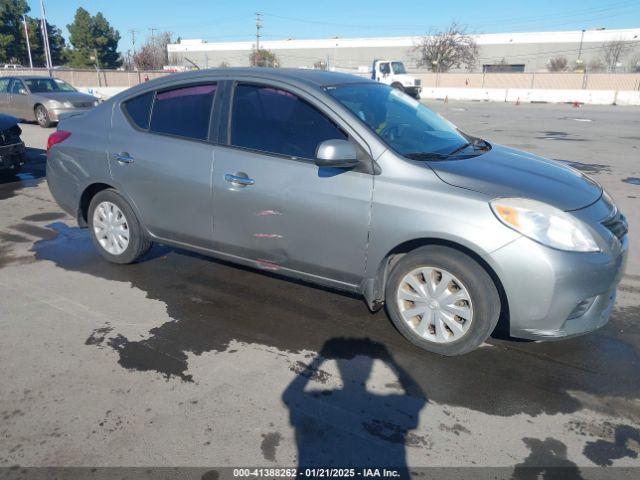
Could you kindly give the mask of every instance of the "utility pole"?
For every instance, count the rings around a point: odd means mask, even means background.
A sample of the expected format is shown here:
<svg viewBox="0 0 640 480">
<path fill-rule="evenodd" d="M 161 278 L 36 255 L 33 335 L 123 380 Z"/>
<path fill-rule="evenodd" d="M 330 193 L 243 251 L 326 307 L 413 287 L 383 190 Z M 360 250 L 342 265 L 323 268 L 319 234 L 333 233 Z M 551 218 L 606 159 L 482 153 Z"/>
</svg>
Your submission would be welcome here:
<svg viewBox="0 0 640 480">
<path fill-rule="evenodd" d="M 260 43 L 259 45 L 261 34 L 260 36 L 260 31 L 262 27 L 262 24 L 261 13 L 257 12 L 255 13 L 256 17 L 256 50 L 259 51 L 260 49 Z"/>
<path fill-rule="evenodd" d="M 154 27 L 148 28 L 151 32 L 151 39 L 153 55 L 152 54 L 153 60 L 153 69 L 156 69 L 157 62 L 158 58 L 155 39 L 155 31 L 158 29 Z"/>
<path fill-rule="evenodd" d="M 47 69 L 51 70 L 53 66 L 52 61 L 50 48 L 48 36 L 48 32 L 46 18 L 46 12 L 44 4 L 44 0 L 41 0 L 40 3 L 41 7 L 42 19 L 43 45 L 45 51 L 45 55 L 47 63 Z"/>
<path fill-rule="evenodd" d="M 29 64 L 30 68 L 33 69 L 32 55 L 31 54 L 29 37 L 28 33 L 28 29 L 25 15 L 22 15 L 24 28 L 27 47 L 28 52 Z"/>
<path fill-rule="evenodd" d="M 135 35 L 136 31 L 132 28 L 130 31 L 131 36 L 132 48 L 132 61 L 133 69 L 136 70 L 135 59 L 136 52 L 135 47 Z"/>
</svg>

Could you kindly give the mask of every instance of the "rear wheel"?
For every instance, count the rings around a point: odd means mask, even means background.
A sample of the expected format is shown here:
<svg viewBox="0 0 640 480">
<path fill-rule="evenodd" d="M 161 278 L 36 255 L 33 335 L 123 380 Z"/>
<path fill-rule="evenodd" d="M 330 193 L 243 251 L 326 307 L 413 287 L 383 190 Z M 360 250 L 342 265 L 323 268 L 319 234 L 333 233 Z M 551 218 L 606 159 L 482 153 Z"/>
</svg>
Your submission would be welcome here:
<svg viewBox="0 0 640 480">
<path fill-rule="evenodd" d="M 37 123 L 43 128 L 47 128 L 52 126 L 54 122 L 51 121 L 47 109 L 42 105 L 37 105 L 35 108 L 35 115 Z"/>
<path fill-rule="evenodd" d="M 125 199 L 114 190 L 109 189 L 98 192 L 92 199 L 89 207 L 88 218 L 89 228 L 92 240 L 101 255 L 107 260 L 114 263 L 123 264 L 133 263 L 150 249 L 151 243 L 146 237 L 133 211 Z"/>
<path fill-rule="evenodd" d="M 483 267 L 470 257 L 457 250 L 441 246 L 425 246 L 406 254 L 393 268 L 386 287 L 386 305 L 389 316 L 402 335 L 414 344 L 426 350 L 445 355 L 460 355 L 475 349 L 485 341 L 496 326 L 500 312 L 500 299 L 494 283 Z"/>
</svg>

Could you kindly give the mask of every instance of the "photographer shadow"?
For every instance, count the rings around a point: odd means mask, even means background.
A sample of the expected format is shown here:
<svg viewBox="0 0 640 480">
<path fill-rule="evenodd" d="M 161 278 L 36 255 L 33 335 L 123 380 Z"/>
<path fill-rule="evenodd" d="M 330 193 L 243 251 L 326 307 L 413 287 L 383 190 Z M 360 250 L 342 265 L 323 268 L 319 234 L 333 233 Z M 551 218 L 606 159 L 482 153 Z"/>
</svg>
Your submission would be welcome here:
<svg viewBox="0 0 640 480">
<path fill-rule="evenodd" d="M 347 468 L 390 468 L 396 470 L 401 478 L 409 478 L 406 456 L 406 447 L 428 448 L 428 441 L 410 431 L 418 427 L 420 412 L 427 402 L 425 394 L 409 374 L 398 364 L 385 346 L 369 339 L 333 338 L 324 344 L 318 356 L 308 365 L 301 364 L 296 377 L 284 392 L 282 398 L 290 412 L 290 423 L 294 429 L 298 453 L 298 464 L 300 469 L 324 467 Z M 398 381 L 385 385 L 385 393 L 368 390 L 365 385 L 373 370 L 374 360 L 382 361 L 396 376 Z M 333 376 L 319 368 L 327 360 L 336 360 L 343 386 L 336 388 L 309 388 L 310 383 L 319 384 L 335 383 Z"/>
</svg>

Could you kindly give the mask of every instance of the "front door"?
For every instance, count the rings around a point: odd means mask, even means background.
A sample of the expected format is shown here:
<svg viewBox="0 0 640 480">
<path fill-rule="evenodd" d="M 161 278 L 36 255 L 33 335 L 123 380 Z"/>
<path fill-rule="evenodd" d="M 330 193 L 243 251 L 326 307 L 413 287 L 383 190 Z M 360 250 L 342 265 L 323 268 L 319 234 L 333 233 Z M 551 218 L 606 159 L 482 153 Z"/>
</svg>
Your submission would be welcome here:
<svg viewBox="0 0 640 480">
<path fill-rule="evenodd" d="M 181 86 L 141 95 L 123 102 L 114 108 L 109 150 L 111 173 L 116 184 L 132 203 L 146 228 L 156 237 L 188 245 L 210 249 L 212 245 L 211 176 L 213 157 L 213 146 L 208 142 L 211 116 L 216 90 L 216 83 Z"/>
<path fill-rule="evenodd" d="M 327 139 L 348 137 L 338 126 L 314 106 L 288 91 L 263 85 L 238 84 L 234 91 L 229 128 L 230 145 L 216 147 L 213 177 L 214 242 L 217 250 L 254 261 L 257 266 L 271 270 L 291 270 L 355 286 L 364 276 L 373 177 L 369 174 L 350 170 L 317 167 L 313 161 L 317 145 Z"/>
</svg>

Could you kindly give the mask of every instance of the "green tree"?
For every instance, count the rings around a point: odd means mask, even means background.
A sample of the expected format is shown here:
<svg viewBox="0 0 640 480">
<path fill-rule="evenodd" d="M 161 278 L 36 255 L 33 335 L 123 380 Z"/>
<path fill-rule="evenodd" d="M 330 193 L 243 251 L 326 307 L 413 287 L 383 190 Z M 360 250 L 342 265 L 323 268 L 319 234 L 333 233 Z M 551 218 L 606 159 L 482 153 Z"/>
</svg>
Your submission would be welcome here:
<svg viewBox="0 0 640 480">
<path fill-rule="evenodd" d="M 67 26 L 70 33 L 70 42 L 73 48 L 67 51 L 67 57 L 69 65 L 82 68 L 92 67 L 97 64 L 100 68 L 116 68 L 122 65 L 122 59 L 117 50 L 118 43 L 121 37 L 118 31 L 114 29 L 99 11 L 94 17 L 86 10 L 81 7 L 76 10 L 73 23 Z"/>
<path fill-rule="evenodd" d="M 254 49 L 251 53 L 249 58 L 251 66 L 266 67 L 279 67 L 279 61 L 275 53 L 269 50 L 264 49 L 256 50 Z"/>
<path fill-rule="evenodd" d="M 24 27 L 21 16 L 25 15 L 29 35 L 29 39 L 34 66 L 45 66 L 45 60 L 40 20 L 27 16 L 30 9 L 25 0 L 0 0 L 0 62 L 20 63 L 25 66 L 29 66 L 27 46 L 24 33 Z M 57 65 L 61 64 L 65 42 L 58 27 L 47 22 L 47 28 L 53 64 Z"/>
<path fill-rule="evenodd" d="M 26 49 L 22 27 L 22 15 L 27 13 L 30 9 L 26 0 L 0 0 L 0 61 L 7 62 L 21 62 L 24 53 L 26 55 Z"/>
</svg>

